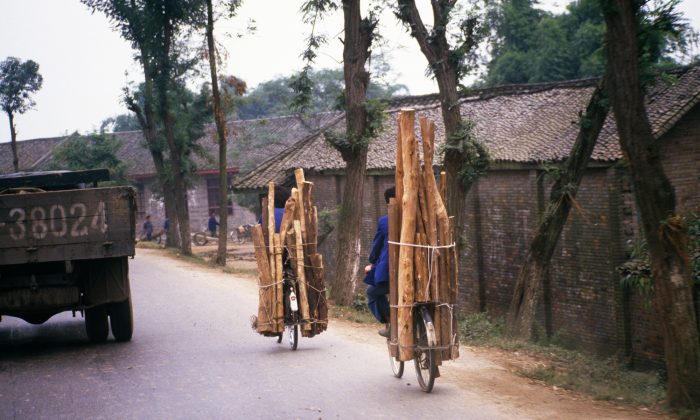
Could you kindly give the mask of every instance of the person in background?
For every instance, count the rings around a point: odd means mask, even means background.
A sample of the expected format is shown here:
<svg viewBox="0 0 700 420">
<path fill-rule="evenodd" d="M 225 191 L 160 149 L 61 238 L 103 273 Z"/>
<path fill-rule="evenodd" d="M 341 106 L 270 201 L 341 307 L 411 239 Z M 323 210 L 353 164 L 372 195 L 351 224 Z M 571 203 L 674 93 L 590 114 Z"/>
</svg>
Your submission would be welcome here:
<svg viewBox="0 0 700 420">
<path fill-rule="evenodd" d="M 153 232 L 153 225 L 150 219 L 151 218 L 150 214 L 147 214 L 145 220 L 143 224 L 143 232 L 147 241 L 151 241 L 152 240 Z"/>
<path fill-rule="evenodd" d="M 215 216 L 215 212 L 213 209 L 210 213 L 210 217 L 208 220 L 208 229 L 212 237 L 216 237 L 217 235 L 217 226 L 219 226 L 219 222 L 217 220 Z"/>
<path fill-rule="evenodd" d="M 389 312 L 390 308 L 387 296 L 389 292 L 389 273 L 388 250 L 388 215 L 384 215 L 378 220 L 376 233 L 374 238 L 369 256 L 369 260 L 370 264 L 365 267 L 365 271 L 366 275 L 364 281 L 368 286 L 366 293 L 368 298 L 368 306 L 371 312 L 379 322 L 385 324 L 385 327 L 379 330 L 379 335 L 389 338 Z M 395 186 L 385 190 L 384 197 L 388 205 L 390 198 L 395 198 Z"/>
</svg>

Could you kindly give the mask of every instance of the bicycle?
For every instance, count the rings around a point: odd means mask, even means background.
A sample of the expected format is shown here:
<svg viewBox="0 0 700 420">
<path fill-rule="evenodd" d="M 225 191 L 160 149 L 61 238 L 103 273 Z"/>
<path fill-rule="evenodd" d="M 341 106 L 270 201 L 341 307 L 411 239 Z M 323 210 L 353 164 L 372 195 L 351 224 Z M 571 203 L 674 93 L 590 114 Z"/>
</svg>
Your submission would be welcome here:
<svg viewBox="0 0 700 420">
<path fill-rule="evenodd" d="M 438 369 L 435 355 L 437 342 L 433 320 L 429 304 L 417 304 L 414 308 L 413 328 L 414 334 L 414 339 L 413 358 L 417 379 L 422 391 L 429 393 L 433 390 L 435 379 L 438 375 Z M 390 363 L 394 377 L 401 378 L 404 372 L 404 361 L 397 360 L 391 353 L 392 339 L 388 337 L 387 342 L 389 350 Z"/>
<path fill-rule="evenodd" d="M 301 320 L 297 298 L 298 284 L 293 273 L 293 270 L 289 267 L 285 267 L 283 279 L 283 288 L 284 294 L 283 298 L 284 306 L 284 318 L 285 332 L 289 337 L 289 344 L 292 351 L 296 350 L 298 346 L 299 336 L 299 327 Z M 278 344 L 282 342 L 284 333 L 280 333 L 277 340 Z"/>
</svg>

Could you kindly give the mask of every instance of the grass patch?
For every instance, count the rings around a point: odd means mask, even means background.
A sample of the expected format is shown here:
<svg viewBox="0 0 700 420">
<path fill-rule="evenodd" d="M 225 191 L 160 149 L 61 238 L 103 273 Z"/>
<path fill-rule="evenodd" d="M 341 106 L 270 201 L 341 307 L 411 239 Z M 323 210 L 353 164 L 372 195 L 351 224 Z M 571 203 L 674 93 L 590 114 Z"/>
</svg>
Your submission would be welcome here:
<svg viewBox="0 0 700 420">
<path fill-rule="evenodd" d="M 350 306 L 336 305 L 329 305 L 329 315 L 330 317 L 356 323 L 368 324 L 377 323 L 372 314 L 367 311 L 362 311 Z"/>
<path fill-rule="evenodd" d="M 523 376 L 544 382 L 549 385 L 571 390 L 591 396 L 595 399 L 629 403 L 639 405 L 658 405 L 665 397 L 665 386 L 659 372 L 638 372 L 629 370 L 615 357 L 603 359 L 564 348 L 557 344 L 557 338 L 532 343 L 506 339 L 503 335 L 504 319 L 492 317 L 482 313 L 461 316 L 458 325 L 462 341 L 467 345 L 494 347 L 509 351 L 521 351 L 538 362 L 533 365 L 517 368 L 518 373 Z"/>
<path fill-rule="evenodd" d="M 240 268 L 227 266 L 221 268 L 225 273 L 234 275 L 242 277 L 257 279 L 258 273 L 258 269 Z"/>
<path fill-rule="evenodd" d="M 152 241 L 139 241 L 135 244 L 136 248 L 152 249 L 164 249 L 163 245 L 157 243 Z"/>
</svg>

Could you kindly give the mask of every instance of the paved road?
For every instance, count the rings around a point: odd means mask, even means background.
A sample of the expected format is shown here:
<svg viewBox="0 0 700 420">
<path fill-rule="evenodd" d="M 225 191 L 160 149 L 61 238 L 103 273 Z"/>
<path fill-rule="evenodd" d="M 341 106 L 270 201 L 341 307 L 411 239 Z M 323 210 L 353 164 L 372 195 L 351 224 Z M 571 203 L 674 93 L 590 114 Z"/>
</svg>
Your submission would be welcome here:
<svg viewBox="0 0 700 420">
<path fill-rule="evenodd" d="M 332 323 L 328 331 L 312 339 L 302 339 L 296 352 L 270 338 L 261 337 L 250 330 L 249 317 L 256 311 L 257 293 L 254 283 L 209 269 L 199 269 L 151 251 L 141 250 L 131 264 L 135 325 L 134 339 L 129 343 L 90 344 L 87 340 L 82 319 L 61 313 L 42 326 L 34 326 L 6 316 L 0 324 L 0 418 L 303 418 L 450 418 L 475 419 L 560 417 L 559 407 L 534 407 L 521 399 L 496 398 L 493 393 L 450 375 L 449 365 L 430 396 L 419 391 L 412 368 L 408 369 L 402 381 L 391 376 L 382 339 L 366 330 Z M 480 369 L 485 366 L 461 366 L 455 369 Z"/>
</svg>

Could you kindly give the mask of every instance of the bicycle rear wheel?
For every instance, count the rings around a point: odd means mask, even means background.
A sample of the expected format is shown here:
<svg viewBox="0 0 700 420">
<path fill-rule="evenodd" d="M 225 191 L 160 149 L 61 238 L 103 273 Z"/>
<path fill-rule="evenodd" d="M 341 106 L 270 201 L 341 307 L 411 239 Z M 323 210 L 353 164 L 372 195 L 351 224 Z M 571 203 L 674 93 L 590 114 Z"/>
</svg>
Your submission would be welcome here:
<svg viewBox="0 0 700 420">
<path fill-rule="evenodd" d="M 414 333 L 416 349 L 415 350 L 414 361 L 417 379 L 422 390 L 427 393 L 432 392 L 437 371 L 435 356 L 435 350 L 431 348 L 436 345 L 435 331 L 432 319 L 428 310 L 426 307 L 421 307 L 414 320 Z"/>
</svg>

